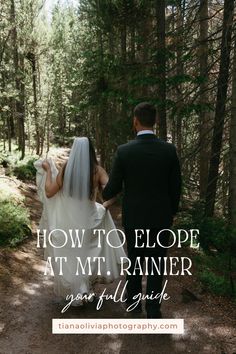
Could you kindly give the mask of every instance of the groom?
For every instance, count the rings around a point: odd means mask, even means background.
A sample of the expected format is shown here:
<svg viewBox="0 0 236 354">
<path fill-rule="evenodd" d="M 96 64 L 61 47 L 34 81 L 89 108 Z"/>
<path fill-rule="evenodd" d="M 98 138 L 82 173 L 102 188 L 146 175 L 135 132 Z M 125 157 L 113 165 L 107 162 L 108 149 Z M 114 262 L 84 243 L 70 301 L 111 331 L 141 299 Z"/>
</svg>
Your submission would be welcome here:
<svg viewBox="0 0 236 354">
<path fill-rule="evenodd" d="M 126 144 L 119 146 L 116 153 L 109 181 L 103 192 L 103 196 L 106 201 L 116 196 L 124 187 L 122 214 L 123 224 L 126 236 L 128 255 L 132 265 L 129 269 L 132 275 L 127 275 L 127 308 L 135 301 L 133 297 L 137 294 L 142 293 L 142 275 L 133 273 L 135 266 L 135 262 L 138 256 L 143 261 L 145 257 L 154 257 L 158 265 L 158 257 L 165 257 L 167 249 L 161 246 L 147 247 L 147 230 L 150 230 L 149 237 L 149 246 L 156 244 L 156 236 L 159 231 L 163 229 L 168 229 L 172 224 L 174 215 L 177 213 L 180 196 L 181 186 L 181 175 L 179 162 L 174 145 L 165 142 L 158 138 L 154 133 L 153 128 L 156 122 L 156 111 L 154 106 L 146 102 L 137 105 L 134 110 L 133 126 L 137 134 L 136 139 Z M 146 295 L 157 294 L 162 292 L 162 281 L 163 275 L 154 270 L 154 274 L 152 274 L 150 265 L 147 280 Z M 148 318 L 161 318 L 160 304 L 158 299 L 156 300 L 146 300 L 146 309 Z M 160 234 L 160 244 L 166 247 L 169 241 L 169 232 L 165 231 Z M 135 247 L 135 229 L 143 229 L 142 239 L 138 238 L 138 246 L 145 246 L 143 247 Z M 142 311 L 141 302 L 139 306 L 135 308 L 135 312 Z"/>
</svg>

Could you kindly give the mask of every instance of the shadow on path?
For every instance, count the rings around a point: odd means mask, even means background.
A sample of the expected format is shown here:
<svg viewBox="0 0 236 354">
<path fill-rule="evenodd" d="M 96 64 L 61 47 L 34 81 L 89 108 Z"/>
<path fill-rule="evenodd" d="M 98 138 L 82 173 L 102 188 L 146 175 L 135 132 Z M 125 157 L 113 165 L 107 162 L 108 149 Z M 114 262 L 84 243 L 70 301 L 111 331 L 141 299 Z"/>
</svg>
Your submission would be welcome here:
<svg viewBox="0 0 236 354">
<path fill-rule="evenodd" d="M 77 353 L 84 354 L 88 353 L 105 354 L 117 353 L 121 354 L 156 353 L 190 353 L 231 354 L 236 353 L 236 333 L 235 308 L 229 300 L 216 297 L 206 293 L 202 295 L 201 301 L 191 301 L 187 303 L 183 303 L 182 290 L 197 281 L 194 276 L 187 280 L 182 277 L 172 277 L 169 281 L 167 290 L 172 299 L 162 305 L 164 318 L 183 318 L 185 322 L 185 335 L 120 335 L 116 334 L 92 335 L 55 335 L 51 334 L 52 318 L 130 318 L 130 315 L 125 312 L 120 304 L 115 304 L 111 301 L 106 301 L 100 311 L 96 311 L 95 307 L 92 303 L 82 308 L 70 308 L 65 314 L 61 313 L 62 305 L 54 303 L 53 286 L 53 279 L 43 275 L 44 265 L 42 258 L 42 250 L 36 249 L 36 240 L 35 236 L 15 251 L 9 250 L 0 250 L 0 302 L 0 354 L 19 354 L 55 354 L 59 353 L 68 354 Z M 36 226 L 41 211 L 40 204 L 37 199 L 35 187 L 24 185 L 23 191 L 26 198 L 26 205 L 31 208 L 31 216 Z M 110 293 L 114 293 L 118 280 L 112 284 L 106 285 L 99 285 L 97 291 L 101 291 L 105 286 Z M 120 222 L 119 209 L 113 208 L 113 217 Z M 145 318 L 145 312 L 140 316 Z"/>
</svg>

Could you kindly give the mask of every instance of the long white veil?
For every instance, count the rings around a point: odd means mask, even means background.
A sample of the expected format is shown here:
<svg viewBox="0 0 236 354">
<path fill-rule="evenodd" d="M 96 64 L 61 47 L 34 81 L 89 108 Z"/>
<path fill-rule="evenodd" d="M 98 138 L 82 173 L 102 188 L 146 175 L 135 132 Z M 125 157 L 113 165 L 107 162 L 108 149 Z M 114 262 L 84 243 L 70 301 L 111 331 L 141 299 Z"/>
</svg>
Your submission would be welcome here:
<svg viewBox="0 0 236 354">
<path fill-rule="evenodd" d="M 69 294 L 77 295 L 78 294 L 89 293 L 91 288 L 91 282 L 96 280 L 97 275 L 97 271 L 100 267 L 100 273 L 108 282 L 119 277 L 119 269 L 120 257 L 125 257 L 125 253 L 123 249 L 118 233 L 114 231 L 112 233 L 112 244 L 115 246 L 111 248 L 106 240 L 106 235 L 100 238 L 101 247 L 98 247 L 98 232 L 94 233 L 95 228 L 104 230 L 105 234 L 116 228 L 110 214 L 103 206 L 95 201 L 90 200 L 89 196 L 90 188 L 90 167 L 89 144 L 88 138 L 75 138 L 65 170 L 63 184 L 63 189 L 51 198 L 46 198 L 45 189 L 46 173 L 42 167 L 43 160 L 36 161 L 38 194 L 43 204 L 43 214 L 41 219 L 39 229 L 46 230 L 47 246 L 44 253 L 45 259 L 51 256 L 54 273 L 54 290 L 57 295 L 64 297 Z M 88 259 L 102 259 L 103 256 L 105 260 L 99 268 L 97 261 L 92 262 L 91 266 L 92 276 L 81 272 L 77 275 L 78 263 L 78 258 L 84 266 Z M 55 180 L 58 173 L 56 166 L 53 159 L 49 159 L 52 173 L 52 179 Z M 63 264 L 63 277 L 60 273 L 60 263 L 56 261 L 60 257 L 65 257 L 66 261 Z M 50 232 L 53 247 L 48 240 Z M 79 240 L 82 246 L 79 248 Z M 67 241 L 65 244 L 65 237 Z"/>
<path fill-rule="evenodd" d="M 75 139 L 73 143 L 67 164 L 65 170 L 63 184 L 63 193 L 65 196 L 75 198 L 81 200 L 88 200 L 90 192 L 90 163 L 89 146 L 89 142 L 88 138 L 84 137 L 80 137 Z"/>
</svg>

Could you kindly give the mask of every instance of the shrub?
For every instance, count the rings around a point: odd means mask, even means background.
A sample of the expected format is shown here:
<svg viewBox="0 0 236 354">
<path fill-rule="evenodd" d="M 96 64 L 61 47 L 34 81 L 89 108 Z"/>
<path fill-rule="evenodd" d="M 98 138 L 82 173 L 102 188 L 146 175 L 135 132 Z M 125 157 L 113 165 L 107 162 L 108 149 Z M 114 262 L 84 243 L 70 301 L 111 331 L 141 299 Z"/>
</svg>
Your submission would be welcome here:
<svg viewBox="0 0 236 354">
<path fill-rule="evenodd" d="M 180 213 L 177 223 L 174 228 L 193 229 L 199 229 L 199 239 L 201 250 L 196 258 L 197 273 L 202 283 L 211 291 L 219 295 L 230 295 L 235 297 L 235 274 L 234 269 L 236 269 L 236 230 L 222 217 L 205 217 L 204 212 L 204 204 L 201 202 L 196 202 L 189 211 Z"/>
<path fill-rule="evenodd" d="M 199 272 L 199 277 L 201 281 L 206 287 L 209 290 L 214 293 L 218 295 L 227 295 L 231 292 L 230 287 L 230 280 L 221 275 L 217 275 L 213 272 L 210 270 L 203 270 L 200 274 Z"/>
<path fill-rule="evenodd" d="M 17 205 L 11 201 L 4 200 L 0 200 L 0 246 L 15 246 L 26 238 L 31 235 L 31 231 L 29 225 L 30 224 L 28 214 L 25 208 L 19 205 Z"/>
<path fill-rule="evenodd" d="M 180 213 L 177 224 L 176 223 L 175 228 L 192 229 L 190 228 L 199 229 L 199 240 L 201 248 L 207 253 L 211 254 L 216 251 L 220 253 L 225 253 L 236 254 L 236 230 L 231 226 L 228 223 L 223 217 L 206 217 L 204 214 L 204 204 L 198 201 L 194 204 L 192 208 L 187 212 Z"/>
<path fill-rule="evenodd" d="M 17 160 L 15 155 L 11 155 L 10 153 L 3 151 L 1 151 L 0 154 L 0 163 L 4 168 L 8 168 L 12 165 L 16 163 L 16 159 Z"/>
<path fill-rule="evenodd" d="M 21 180 L 25 181 L 26 180 L 35 180 L 36 170 L 34 166 L 34 162 L 36 161 L 36 158 L 32 158 L 25 162 L 21 162 L 16 166 L 14 167 L 13 172 L 15 176 Z"/>
</svg>

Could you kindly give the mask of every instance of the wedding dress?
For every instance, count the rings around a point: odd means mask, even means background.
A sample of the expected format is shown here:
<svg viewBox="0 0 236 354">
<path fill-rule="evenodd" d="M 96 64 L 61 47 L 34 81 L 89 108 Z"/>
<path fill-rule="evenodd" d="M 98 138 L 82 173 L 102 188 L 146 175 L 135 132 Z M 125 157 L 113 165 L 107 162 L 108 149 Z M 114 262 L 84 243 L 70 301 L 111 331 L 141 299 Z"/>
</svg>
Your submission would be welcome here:
<svg viewBox="0 0 236 354">
<path fill-rule="evenodd" d="M 52 197 L 48 199 L 45 192 L 46 172 L 42 167 L 43 160 L 39 159 L 34 164 L 37 171 L 36 176 L 36 182 L 38 189 L 38 195 L 40 200 L 43 204 L 43 210 L 39 226 L 40 233 L 47 229 L 46 236 L 51 232 L 51 244 L 47 241 L 47 245 L 44 252 L 44 257 L 46 261 L 51 256 L 54 273 L 54 291 L 56 295 L 64 298 L 68 295 L 88 294 L 92 292 L 92 285 L 97 279 L 110 282 L 119 277 L 121 258 L 126 256 L 119 236 L 109 211 L 105 209 L 102 205 L 88 198 L 89 184 L 89 147 L 87 138 L 76 138 L 72 147 L 65 171 L 63 183 L 63 188 Z M 91 261 L 96 257 L 104 257 L 105 261 L 100 262 L 100 273 L 98 262 L 91 262 L 91 273 L 82 274 L 82 268 L 76 276 L 78 269 L 78 257 L 80 261 L 84 266 L 89 257 Z M 49 158 L 49 162 L 52 174 L 52 179 L 55 180 L 58 173 L 56 166 L 53 160 Z M 66 257 L 66 262 L 63 262 L 63 275 L 60 275 L 59 262 L 56 262 L 56 257 Z M 79 230 L 79 241 L 83 244 L 79 248 L 75 230 Z M 108 244 L 106 236 L 110 230 L 115 230 L 110 233 L 109 239 L 110 245 Z M 101 233 L 101 237 L 98 238 L 98 229 L 104 230 L 105 234 Z M 72 247 L 74 242 L 78 247 Z M 83 229 L 84 231 L 84 236 L 82 240 Z M 69 236 L 70 230 L 72 236 Z"/>
</svg>

